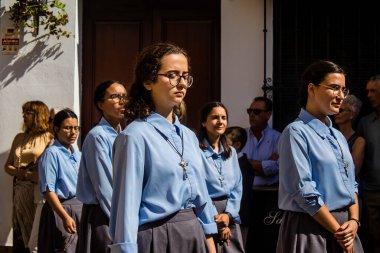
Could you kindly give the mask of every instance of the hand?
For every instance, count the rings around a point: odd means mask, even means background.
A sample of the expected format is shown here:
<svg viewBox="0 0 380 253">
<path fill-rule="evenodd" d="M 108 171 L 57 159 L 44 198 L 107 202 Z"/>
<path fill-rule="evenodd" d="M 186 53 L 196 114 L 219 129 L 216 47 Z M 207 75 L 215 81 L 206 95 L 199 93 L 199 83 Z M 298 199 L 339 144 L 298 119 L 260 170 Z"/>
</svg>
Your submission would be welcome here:
<svg viewBox="0 0 380 253">
<path fill-rule="evenodd" d="M 358 225 L 355 221 L 349 220 L 341 225 L 341 226 L 334 234 L 335 237 L 340 246 L 342 247 L 345 252 L 350 252 L 350 250 L 353 250 L 354 240 L 358 229 Z"/>
<path fill-rule="evenodd" d="M 74 220 L 69 216 L 67 217 L 63 220 L 63 224 L 66 231 L 71 234 L 75 234 L 77 232 L 76 228 L 76 224 Z"/>
<path fill-rule="evenodd" d="M 231 234 L 230 228 L 229 227 L 225 227 L 219 230 L 219 235 L 222 240 L 227 242 L 227 246 L 228 245 L 230 240 Z"/>
<path fill-rule="evenodd" d="M 280 156 L 276 153 L 273 153 L 269 158 L 269 160 L 277 161 L 279 157 Z"/>
<path fill-rule="evenodd" d="M 218 229 L 226 227 L 228 227 L 230 223 L 229 215 L 225 213 L 220 213 L 222 214 L 215 215 L 214 217 L 216 224 L 217 222 Z"/>
<path fill-rule="evenodd" d="M 15 177 L 19 180 L 25 180 L 26 171 L 25 171 L 22 169 L 17 169 L 15 175 Z"/>
</svg>

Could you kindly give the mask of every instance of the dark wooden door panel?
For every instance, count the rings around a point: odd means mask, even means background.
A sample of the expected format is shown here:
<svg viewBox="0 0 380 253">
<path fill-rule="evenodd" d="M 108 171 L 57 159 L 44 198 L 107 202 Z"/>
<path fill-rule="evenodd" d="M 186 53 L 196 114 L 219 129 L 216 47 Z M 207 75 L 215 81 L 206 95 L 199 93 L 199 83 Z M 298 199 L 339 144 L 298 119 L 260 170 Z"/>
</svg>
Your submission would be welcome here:
<svg viewBox="0 0 380 253">
<path fill-rule="evenodd" d="M 186 3 L 172 0 L 160 0 L 154 1 L 150 0 L 132 1 L 109 0 L 106 5 L 102 0 L 84 1 L 83 42 L 83 67 L 82 112 L 82 141 L 90 129 L 99 121 L 99 115 L 92 102 L 94 89 L 100 82 L 110 79 L 117 79 L 125 82 L 130 85 L 133 78 L 133 68 L 137 53 L 144 47 L 154 42 L 168 41 L 179 45 L 188 51 L 192 61 L 192 72 L 195 78 L 194 86 L 189 89 L 186 99 L 188 107 L 188 125 L 195 130 L 198 126 L 200 107 L 208 101 L 220 99 L 220 2 L 216 0 L 198 0 Z"/>
</svg>

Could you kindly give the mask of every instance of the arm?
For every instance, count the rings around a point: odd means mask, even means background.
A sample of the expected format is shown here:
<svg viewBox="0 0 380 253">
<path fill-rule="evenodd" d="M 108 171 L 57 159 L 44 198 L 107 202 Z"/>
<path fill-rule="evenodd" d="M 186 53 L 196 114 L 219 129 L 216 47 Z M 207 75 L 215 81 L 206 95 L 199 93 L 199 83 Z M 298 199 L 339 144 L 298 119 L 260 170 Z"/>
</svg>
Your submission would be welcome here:
<svg viewBox="0 0 380 253">
<path fill-rule="evenodd" d="M 366 142 L 364 138 L 362 137 L 358 137 L 354 144 L 352 148 L 352 153 L 351 151 L 352 156 L 355 166 L 355 176 L 358 176 L 360 172 L 362 165 L 364 157 L 365 149 L 365 144 Z"/>
<path fill-rule="evenodd" d="M 16 135 L 12 143 L 12 145 L 9 153 L 8 158 L 4 166 L 4 168 L 5 172 L 11 176 L 15 176 L 20 179 L 23 176 L 21 172 L 14 165 L 14 156 L 17 144 L 18 143 L 21 141 L 23 134 L 21 133 L 17 135 Z"/>
<path fill-rule="evenodd" d="M 86 163 L 88 171 L 88 175 L 90 179 L 92 186 L 96 193 L 96 197 L 101 207 L 105 214 L 109 217 L 110 213 L 112 193 L 112 163 L 111 159 L 110 154 L 113 151 L 108 149 L 109 145 L 104 137 L 99 135 L 94 138 L 89 139 L 87 145 L 86 144 L 87 150 L 86 155 L 82 159 L 86 159 Z"/>
<path fill-rule="evenodd" d="M 230 214 L 234 221 L 230 221 L 229 224 L 234 223 L 232 222 L 240 223 L 240 219 L 239 214 L 241 200 L 242 194 L 242 176 L 236 152 L 233 148 L 232 152 L 233 151 L 230 158 L 231 162 L 232 168 L 228 168 L 228 167 L 225 169 L 229 169 L 234 172 L 231 174 L 233 175 L 234 183 L 233 187 L 230 191 L 227 202 L 225 210 L 225 212 Z"/>
<path fill-rule="evenodd" d="M 113 192 L 111 205 L 110 226 L 110 233 L 114 243 L 110 246 L 112 253 L 120 252 L 137 253 L 137 237 L 139 222 L 139 212 L 142 195 L 145 157 L 145 145 L 143 140 L 134 135 L 130 135 L 120 134 L 115 140 L 113 148 L 113 169 L 114 167 Z"/>
<path fill-rule="evenodd" d="M 49 191 L 47 188 L 44 196 L 52 208 L 59 216 L 62 220 L 65 230 L 69 233 L 74 234 L 77 232 L 76 228 L 76 224 L 74 220 L 72 218 L 65 210 L 61 204 L 55 192 Z"/>
</svg>

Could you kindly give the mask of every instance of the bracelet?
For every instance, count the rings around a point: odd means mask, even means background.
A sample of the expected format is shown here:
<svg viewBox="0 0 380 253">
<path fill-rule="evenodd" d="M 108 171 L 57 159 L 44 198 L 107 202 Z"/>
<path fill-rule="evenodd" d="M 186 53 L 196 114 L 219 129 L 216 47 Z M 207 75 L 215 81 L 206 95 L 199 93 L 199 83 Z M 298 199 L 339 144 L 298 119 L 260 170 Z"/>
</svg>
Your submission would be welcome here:
<svg viewBox="0 0 380 253">
<path fill-rule="evenodd" d="M 356 222 L 359 228 L 361 225 L 361 224 L 359 220 L 355 218 L 351 218 L 348 220 L 352 220 Z"/>
</svg>

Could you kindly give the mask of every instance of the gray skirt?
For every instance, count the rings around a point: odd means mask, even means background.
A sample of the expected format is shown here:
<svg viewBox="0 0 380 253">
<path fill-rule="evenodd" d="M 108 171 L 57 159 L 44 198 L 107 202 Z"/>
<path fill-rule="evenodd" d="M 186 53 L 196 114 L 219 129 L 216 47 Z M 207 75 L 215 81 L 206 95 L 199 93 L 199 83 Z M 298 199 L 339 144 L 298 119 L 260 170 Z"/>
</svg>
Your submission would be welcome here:
<svg viewBox="0 0 380 253">
<path fill-rule="evenodd" d="M 106 253 L 110 252 L 109 246 L 112 242 L 109 231 L 109 220 L 101 208 L 99 204 L 83 204 L 80 226 L 78 237 L 78 253 L 89 253 L 93 252 L 102 253 Z"/>
<path fill-rule="evenodd" d="M 176 253 L 203 253 L 208 252 L 207 249 L 205 235 L 201 226 L 197 218 L 192 209 L 184 209 L 170 216 L 158 221 L 140 225 L 137 238 L 138 250 L 139 253 L 151 253 L 155 252 Z"/>
<path fill-rule="evenodd" d="M 77 234 L 71 234 L 67 232 L 64 228 L 62 220 L 53 210 L 50 205 L 46 202 L 43 207 L 41 212 L 41 216 L 39 229 L 38 248 L 38 253 L 55 253 L 53 252 L 62 253 L 75 253 L 78 238 Z M 77 230 L 80 229 L 80 220 L 82 205 L 80 201 L 75 198 L 68 200 L 61 200 L 61 203 L 64 209 L 71 217 L 75 221 L 77 226 Z"/>
<path fill-rule="evenodd" d="M 231 223 L 229 226 L 231 233 L 231 235 L 229 243 L 226 242 L 220 239 L 219 235 L 215 235 L 214 238 L 215 243 L 217 252 L 219 253 L 223 252 L 224 253 L 244 253 L 244 246 L 241 232 L 239 224 L 237 224 L 231 221 Z M 217 210 L 218 214 L 222 213 L 226 210 L 225 209 L 227 203 L 227 199 L 213 199 L 213 203 L 215 206 Z"/>
<path fill-rule="evenodd" d="M 316 221 L 308 213 L 285 211 L 282 219 L 277 244 L 277 253 L 319 253 L 323 252 L 334 253 L 342 253 L 343 251 L 331 232 L 328 231 Z M 335 211 L 331 211 L 332 214 L 340 225 L 341 224 L 348 220 L 348 211 L 347 210 Z M 354 242 L 354 253 L 362 253 L 364 252 L 358 235 L 356 235 Z"/>
</svg>

